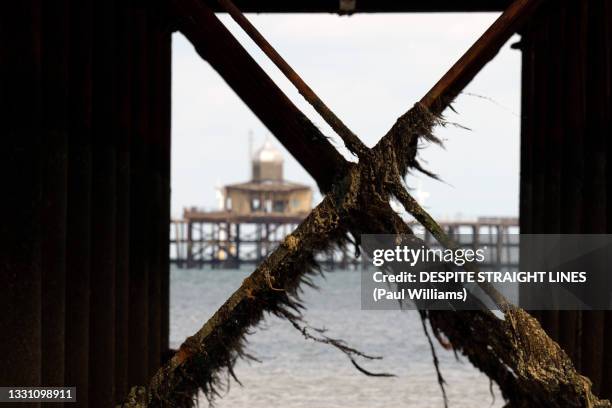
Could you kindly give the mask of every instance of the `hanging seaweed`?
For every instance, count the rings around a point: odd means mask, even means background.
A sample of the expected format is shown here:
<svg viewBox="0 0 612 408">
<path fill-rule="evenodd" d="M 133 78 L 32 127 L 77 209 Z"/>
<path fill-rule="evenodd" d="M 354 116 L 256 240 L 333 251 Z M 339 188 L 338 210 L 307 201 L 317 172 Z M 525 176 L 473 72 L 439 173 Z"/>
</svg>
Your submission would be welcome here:
<svg viewBox="0 0 612 408">
<path fill-rule="evenodd" d="M 358 163 L 344 166 L 344 172 L 336 176 L 324 199 L 297 228 L 241 285 L 198 332 L 186 340 L 169 362 L 156 373 L 147 388 L 135 387 L 125 405 L 131 407 L 190 407 L 200 391 L 211 401 L 218 393 L 218 389 L 233 373 L 234 362 L 239 358 L 251 358 L 244 349 L 246 335 L 268 312 L 289 321 L 308 338 L 334 346 L 347 354 L 358 369 L 371 374 L 355 363 L 354 356 L 368 357 L 338 340 L 311 334 L 301 320 L 300 285 L 309 284 L 309 276 L 317 270 L 315 255 L 334 246 L 348 244 L 352 235 L 357 246 L 362 233 L 411 235 L 412 231 L 388 203 L 394 197 L 444 246 L 451 248 L 454 244 L 435 221 L 411 196 L 404 185 L 404 178 L 410 169 L 428 173 L 417 161 L 419 141 L 439 142 L 433 132 L 435 126 L 444 124 L 440 114 L 536 7 L 539 1 L 517 0 L 509 8 L 422 100 L 402 116 L 374 148 L 368 149 L 314 94 L 269 45 L 228 0 L 222 0 L 229 12 L 268 53 L 307 99 L 341 137 L 348 149 L 360 159 Z M 591 381 L 577 373 L 571 361 L 559 346 L 548 337 L 536 320 L 523 310 L 514 307 L 492 289 L 485 287 L 485 292 L 503 309 L 503 319 L 488 311 L 458 312 L 421 310 L 425 332 L 429 321 L 434 336 L 446 347 L 463 354 L 478 368 L 498 384 L 504 397 L 512 407 L 611 407 L 609 400 L 600 400 L 591 392 Z M 176 0 L 181 11 L 189 14 L 185 24 L 197 25 L 197 15 L 205 5 L 192 0 Z M 439 371 L 439 383 L 443 388 L 443 378 Z"/>
</svg>

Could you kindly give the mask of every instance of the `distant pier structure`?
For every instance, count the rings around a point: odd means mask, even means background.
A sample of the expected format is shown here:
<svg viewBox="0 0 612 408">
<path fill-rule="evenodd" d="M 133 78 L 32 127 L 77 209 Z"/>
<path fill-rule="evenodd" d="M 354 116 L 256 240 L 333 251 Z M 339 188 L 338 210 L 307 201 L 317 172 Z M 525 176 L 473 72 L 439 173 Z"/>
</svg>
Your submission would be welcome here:
<svg viewBox="0 0 612 408">
<path fill-rule="evenodd" d="M 205 211 L 194 207 L 185 209 L 182 220 L 173 220 L 171 227 L 171 262 L 183 267 L 201 267 L 207 265 L 215 267 L 234 268 L 244 264 L 258 264 L 278 245 L 280 241 L 296 227 L 312 209 L 312 190 L 309 186 L 285 180 L 283 172 L 284 160 L 282 154 L 268 139 L 261 148 L 251 155 L 251 181 L 226 185 L 221 190 L 221 209 L 216 211 Z"/>
<path fill-rule="evenodd" d="M 192 268 L 210 267 L 217 268 L 237 268 L 243 265 L 257 265 L 305 218 L 312 208 L 312 190 L 309 186 L 285 180 L 283 172 L 284 160 L 282 154 L 268 139 L 261 148 L 251 155 L 251 181 L 222 186 L 220 193 L 220 210 L 208 211 L 194 207 L 184 209 L 183 218 L 171 222 L 170 251 L 171 262 L 179 267 Z M 517 246 L 517 242 L 504 241 L 504 236 L 518 233 L 518 219 L 500 217 L 469 220 L 441 222 L 448 233 L 457 237 L 464 246 L 487 244 L 496 247 L 496 259 L 490 263 L 508 266 L 514 266 L 516 257 L 511 255 Z M 357 268 L 364 260 L 355 257 L 351 247 L 317 255 L 319 263 L 328 268 Z M 434 244 L 433 238 L 426 233 L 424 239 L 429 244 Z M 419 233 L 419 227 L 414 223 L 415 232 Z"/>
</svg>

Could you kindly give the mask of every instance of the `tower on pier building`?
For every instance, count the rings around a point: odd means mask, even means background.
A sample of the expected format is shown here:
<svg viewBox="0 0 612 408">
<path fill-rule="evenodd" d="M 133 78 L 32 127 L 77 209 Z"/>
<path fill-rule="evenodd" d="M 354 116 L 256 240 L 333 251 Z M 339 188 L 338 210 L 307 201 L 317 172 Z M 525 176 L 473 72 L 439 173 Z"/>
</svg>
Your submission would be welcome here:
<svg viewBox="0 0 612 408">
<path fill-rule="evenodd" d="M 312 191 L 309 186 L 285 180 L 283 176 L 283 168 L 284 160 L 280 151 L 273 144 L 269 138 L 260 149 L 255 151 L 251 158 L 252 177 L 250 181 L 226 185 L 223 189 L 224 203 L 224 210 L 239 215 L 260 215 L 264 214 L 277 215 L 291 215 L 306 214 L 312 209 Z"/>
</svg>

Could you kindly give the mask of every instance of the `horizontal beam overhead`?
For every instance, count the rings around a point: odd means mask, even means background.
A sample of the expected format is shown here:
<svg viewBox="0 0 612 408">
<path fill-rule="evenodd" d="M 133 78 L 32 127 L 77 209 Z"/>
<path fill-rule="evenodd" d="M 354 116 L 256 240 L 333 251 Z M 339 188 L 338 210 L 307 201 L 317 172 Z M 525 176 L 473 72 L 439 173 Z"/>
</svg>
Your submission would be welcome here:
<svg viewBox="0 0 612 408">
<path fill-rule="evenodd" d="M 235 5 L 242 11 L 246 13 L 331 13 L 347 14 L 351 12 L 360 13 L 416 12 L 487 12 L 502 11 L 511 4 L 510 0 L 415 0 L 407 1 L 385 0 L 292 0 L 236 0 Z M 207 0 L 209 5 L 217 12 L 224 12 L 214 0 Z M 341 4 L 347 5 L 341 8 Z"/>
</svg>

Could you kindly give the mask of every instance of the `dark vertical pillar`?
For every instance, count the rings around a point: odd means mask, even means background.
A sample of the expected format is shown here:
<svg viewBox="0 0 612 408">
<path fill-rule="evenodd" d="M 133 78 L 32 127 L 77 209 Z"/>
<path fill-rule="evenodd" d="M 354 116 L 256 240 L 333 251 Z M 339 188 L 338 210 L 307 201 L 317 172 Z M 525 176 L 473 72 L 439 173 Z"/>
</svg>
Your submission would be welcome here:
<svg viewBox="0 0 612 408">
<path fill-rule="evenodd" d="M 130 248 L 129 244 L 130 220 L 130 135 L 132 121 L 131 116 L 131 82 L 132 78 L 131 57 L 132 50 L 131 43 L 132 30 L 129 11 L 131 0 L 125 0 L 117 3 L 117 63 L 116 82 L 118 86 L 117 95 L 117 111 L 118 119 L 117 142 L 117 165 L 116 194 L 117 198 L 116 219 L 116 264 L 115 287 L 115 390 L 117 403 L 124 401 L 129 391 L 128 373 L 129 327 L 129 270 Z"/>
<path fill-rule="evenodd" d="M 528 85 L 523 83 L 524 112 L 522 121 L 521 194 L 521 233 L 604 233 L 609 230 L 610 188 L 610 145 L 608 141 L 612 113 L 610 88 L 612 39 L 610 25 L 612 21 L 611 6 L 603 0 L 590 1 L 564 0 L 548 3 L 543 15 L 532 21 L 524 39 L 523 72 L 534 73 L 534 80 Z M 612 388 L 612 353 L 609 345 L 611 332 L 608 312 L 596 311 L 581 312 L 571 311 L 553 312 L 537 314 L 545 329 L 556 339 L 572 358 L 580 371 L 592 380 L 595 392 L 604 397 L 610 396 Z"/>
<path fill-rule="evenodd" d="M 543 44 L 549 41 L 548 31 L 550 7 L 542 7 L 531 21 L 523 38 L 523 48 L 527 51 L 522 62 L 529 65 L 523 67 L 524 75 L 528 75 L 522 83 L 531 87 L 534 93 L 522 96 L 524 105 L 522 114 L 523 122 L 522 128 L 523 134 L 522 139 L 524 156 L 521 157 L 523 171 L 520 176 L 527 176 L 526 183 L 520 192 L 528 194 L 522 200 L 521 210 L 527 209 L 527 214 L 521 212 L 521 233 L 543 233 L 547 215 L 546 198 L 543 192 L 547 187 L 547 168 L 545 164 L 548 158 L 548 147 L 546 141 L 548 136 L 547 123 L 547 108 L 549 101 L 546 93 L 550 86 L 547 69 L 548 65 L 549 53 L 545 52 L 538 48 L 534 48 L 534 44 Z M 531 314 L 538 318 L 550 336 L 556 329 L 556 323 L 554 317 L 547 312 L 540 310 L 530 310 Z M 537 297 L 541 294 L 531 292 L 527 287 L 523 296 L 527 298 Z M 529 248 L 521 247 L 521 251 L 537 251 L 537 248 Z M 529 84 L 524 83 L 529 80 Z"/>
<path fill-rule="evenodd" d="M 604 30 L 603 0 L 594 0 L 587 2 L 587 13 L 588 23 L 586 29 L 587 42 L 583 44 L 586 54 L 586 110 L 584 153 L 585 177 L 584 192 L 585 202 L 589 204 L 583 209 L 584 229 L 586 233 L 606 233 L 606 139 L 611 135 L 602 133 L 606 116 L 609 117 L 611 113 L 605 110 L 606 101 L 609 96 L 604 93 L 606 78 L 610 67 L 605 65 Z M 603 374 L 604 330 L 604 320 L 605 316 L 603 311 L 589 311 L 583 313 L 582 322 L 583 326 L 582 349 L 582 370 L 593 382 L 593 388 L 596 393 L 600 394 Z"/>
<path fill-rule="evenodd" d="M 157 224 L 155 235 L 155 264 L 157 271 L 153 287 L 156 298 L 152 305 L 155 309 L 155 318 L 150 321 L 151 327 L 151 339 L 155 339 L 151 345 L 150 360 L 150 374 L 154 373 L 159 367 L 161 355 L 167 350 L 169 338 L 169 250 L 170 196 L 170 134 L 171 66 L 171 31 L 169 30 L 167 17 L 169 13 L 167 0 L 156 0 L 151 23 L 153 24 L 151 53 L 150 58 L 152 65 L 151 73 L 154 77 L 155 88 L 154 95 L 150 98 L 153 104 L 151 113 L 154 126 L 153 130 L 154 156 L 153 168 L 156 175 L 155 179 L 156 185 L 154 190 L 156 206 L 154 211 Z"/>
<path fill-rule="evenodd" d="M 585 111 L 585 71 L 586 57 L 581 44 L 585 42 L 584 29 L 587 19 L 584 4 L 572 0 L 563 2 L 563 7 L 566 8 L 565 19 L 565 34 L 564 41 L 567 45 L 565 49 L 563 84 L 567 101 L 572 101 L 572 103 L 564 103 L 561 109 L 562 117 L 561 122 L 565 129 L 565 141 L 562 147 L 563 163 L 567 164 L 561 170 L 562 179 L 561 194 L 563 198 L 561 205 L 561 233 L 580 233 L 584 231 L 583 224 L 583 204 L 584 162 L 583 158 Z M 574 361 L 579 370 L 581 365 L 581 350 L 579 333 L 582 313 L 577 311 L 561 311 L 560 315 L 563 323 L 560 328 L 559 342 Z"/>
<path fill-rule="evenodd" d="M 240 269 L 241 263 L 241 235 L 240 221 L 238 221 L 234 224 L 235 226 L 235 240 L 236 262 L 236 268 Z"/>
<path fill-rule="evenodd" d="M 160 264 L 161 272 L 161 323 L 160 346 L 163 353 L 169 349 L 170 319 L 170 271 L 169 246 L 171 207 L 171 63 L 172 59 L 171 52 L 171 32 L 167 30 L 167 26 L 162 22 L 160 37 L 158 45 L 160 52 L 159 62 L 160 66 L 160 72 L 158 82 L 160 90 L 159 96 L 161 105 L 159 115 L 161 121 L 160 125 L 161 139 L 161 180 L 162 184 L 161 215 L 160 219 L 162 224 L 160 233 L 161 247 L 161 260 Z M 165 9 L 166 1 L 162 1 L 162 14 Z"/>
<path fill-rule="evenodd" d="M 540 52 L 536 69 L 537 75 L 538 92 L 535 98 L 537 102 L 536 109 L 536 115 L 538 126 L 536 130 L 536 137 L 538 141 L 538 154 L 535 159 L 539 161 L 538 172 L 537 196 L 538 208 L 536 218 L 537 233 L 555 234 L 560 232 L 560 211 L 561 203 L 560 190 L 562 161 L 560 152 L 563 141 L 563 131 L 559 123 L 562 92 L 561 82 L 563 69 L 560 59 L 562 52 L 561 48 L 553 47 L 552 44 L 556 41 L 562 40 L 564 28 L 560 16 L 563 8 L 558 5 L 549 4 L 544 10 L 543 22 L 539 27 L 542 42 L 550 45 L 545 51 Z M 555 339 L 559 339 L 559 310 L 546 310 L 539 313 L 542 324 L 549 335 Z M 559 68 L 555 70 L 548 70 L 550 65 L 555 65 Z"/>
<path fill-rule="evenodd" d="M 67 196 L 66 311 L 66 326 L 65 385 L 77 387 L 77 407 L 88 407 L 89 391 L 89 315 L 91 256 L 91 167 L 92 53 L 92 35 L 93 13 L 91 0 L 70 0 L 69 44 L 69 141 Z"/>
<path fill-rule="evenodd" d="M 93 145 L 92 168 L 92 251 L 90 327 L 90 363 L 89 367 L 90 383 L 90 407 L 105 407 L 113 406 L 115 402 L 114 388 L 115 360 L 115 278 L 116 256 L 116 171 L 117 159 L 116 152 L 117 131 L 115 66 L 116 50 L 115 36 L 116 26 L 115 1 L 94 2 L 93 47 L 93 108 L 92 125 Z"/>
<path fill-rule="evenodd" d="M 57 0 L 43 3 L 42 70 L 43 138 L 44 157 L 43 164 L 43 201 L 42 224 L 43 233 L 42 252 L 42 382 L 45 386 L 64 386 L 65 309 L 66 243 L 67 170 L 68 138 L 67 104 L 68 92 L 68 0 Z"/>
<path fill-rule="evenodd" d="M 150 216 L 147 225 L 149 239 L 148 244 L 148 268 L 149 272 L 148 305 L 149 330 L 148 337 L 148 377 L 152 376 L 159 366 L 161 351 L 160 345 L 161 323 L 161 245 L 160 236 L 164 219 L 161 213 L 161 120 L 160 116 L 161 110 L 160 86 L 159 81 L 161 68 L 159 43 L 161 27 L 159 0 L 149 2 L 150 13 L 149 18 L 147 67 L 150 79 L 149 84 L 149 125 L 145 139 L 148 145 L 147 166 L 147 204 Z"/>
<path fill-rule="evenodd" d="M 0 119 L 4 130 L 0 139 L 0 170 L 3 192 L 0 207 L 4 218 L 0 224 L 0 285 L 4 294 L 0 297 L 0 331 L 3 335 L 0 350 L 2 365 L 0 372 L 0 383 L 4 386 L 35 386 L 40 384 L 41 378 L 41 225 L 42 170 L 41 141 L 41 57 L 40 53 L 41 31 L 41 2 L 32 0 L 5 3 L 0 18 L 0 104 Z M 22 406 L 38 406 L 38 404 L 23 404 Z"/>
<path fill-rule="evenodd" d="M 147 190 L 147 149 L 146 138 L 148 127 L 148 89 L 149 85 L 147 56 L 148 52 L 147 29 L 147 14 L 142 5 L 133 2 L 131 9 L 131 26 L 133 31 L 132 46 L 132 121 L 130 155 L 130 261 L 129 289 L 129 361 L 128 376 L 130 385 L 143 385 L 147 383 L 148 375 L 148 287 L 148 244 L 147 223 L 152 221 L 148 215 Z"/>
<path fill-rule="evenodd" d="M 520 160 L 519 225 L 521 234 L 529 234 L 533 232 L 534 224 L 532 211 L 534 198 L 534 165 L 534 139 L 533 130 L 536 113 L 534 105 L 535 73 L 535 61 L 536 55 L 533 45 L 534 25 L 526 24 L 524 30 L 521 34 L 521 40 L 519 45 L 522 51 L 521 89 L 521 127 Z M 520 303 L 526 303 L 531 295 L 528 287 L 521 287 L 520 294 Z M 531 249 L 520 242 L 520 254 L 525 254 Z"/>
<path fill-rule="evenodd" d="M 602 396 L 608 399 L 612 399 L 612 339 L 612 311 L 605 311 L 605 325 L 604 338 L 607 340 L 604 345 L 604 360 L 602 386 Z M 604 118 L 603 124 L 602 135 L 612 135 L 612 52 L 606 52 L 604 51 L 601 56 L 602 62 L 607 68 L 602 88 L 602 92 L 604 92 L 604 103 L 601 108 L 604 112 L 608 112 L 608 116 Z M 612 195 L 612 165 L 610 161 L 612 157 L 612 143 L 608 141 L 606 147 L 607 156 L 606 183 L 607 198 L 606 199 L 607 227 L 606 232 L 612 231 Z M 608 1 L 603 2 L 602 13 L 604 20 L 604 30 L 603 34 L 604 42 L 604 50 L 612 50 L 612 3 Z"/>
<path fill-rule="evenodd" d="M 187 268 L 189 268 L 193 267 L 193 223 L 188 219 L 186 224 L 187 228 Z"/>
<path fill-rule="evenodd" d="M 564 82 L 565 67 L 564 63 L 565 51 L 562 47 L 558 48 L 550 46 L 548 50 L 548 55 L 543 63 L 559 67 L 551 72 L 546 72 L 546 66 L 542 71 L 545 76 L 539 80 L 549 82 L 541 101 L 541 115 L 545 123 L 542 129 L 545 147 L 543 154 L 545 155 L 545 184 L 543 188 L 544 203 L 543 212 L 543 224 L 540 231 L 551 234 L 557 234 L 561 232 L 561 206 L 562 198 L 561 194 L 562 176 L 560 170 L 563 166 L 562 147 L 565 141 L 564 127 L 562 122 L 563 118 L 563 102 L 566 96 L 564 87 L 558 86 Z M 549 20 L 547 41 L 551 44 L 557 41 L 565 42 L 565 7 L 556 6 L 550 9 L 547 14 L 547 19 Z"/>
<path fill-rule="evenodd" d="M 537 85 L 537 91 L 533 96 L 533 107 L 534 111 L 533 120 L 534 131 L 532 135 L 534 139 L 533 143 L 534 147 L 533 155 L 533 159 L 542 164 L 546 163 L 546 118 L 544 113 L 548 100 L 546 97 L 546 91 L 548 88 L 546 68 L 548 54 L 539 50 L 534 59 L 534 81 Z M 533 186 L 535 193 L 532 199 L 533 214 L 532 221 L 533 233 L 543 233 L 545 209 L 544 208 L 544 196 L 542 193 L 546 185 L 545 174 L 546 165 L 537 165 L 533 167 Z M 548 40 L 547 29 L 549 21 L 545 12 L 540 12 L 541 17 L 537 21 L 538 26 L 534 36 L 539 43 L 547 43 Z M 550 323 L 550 318 L 546 317 L 544 311 L 532 311 L 540 321 L 547 333 L 551 336 Z M 531 250 L 538 251 L 537 247 Z M 539 296 L 536 292 L 535 296 Z"/>
</svg>

